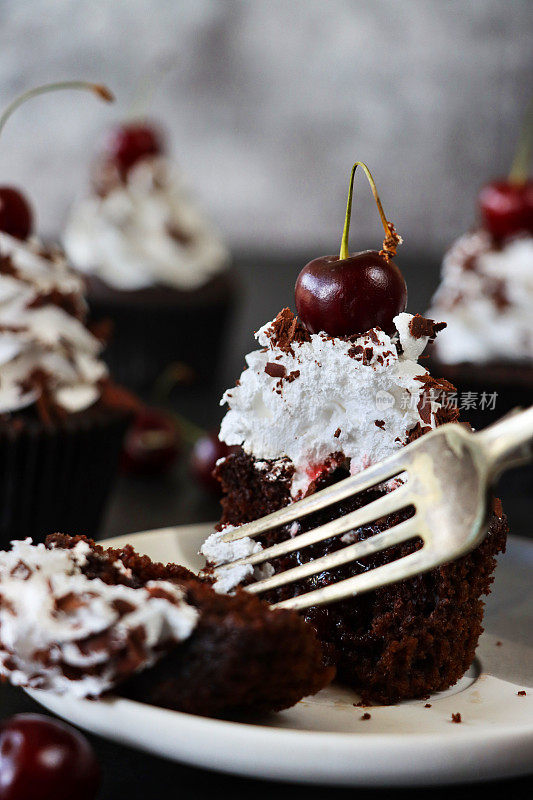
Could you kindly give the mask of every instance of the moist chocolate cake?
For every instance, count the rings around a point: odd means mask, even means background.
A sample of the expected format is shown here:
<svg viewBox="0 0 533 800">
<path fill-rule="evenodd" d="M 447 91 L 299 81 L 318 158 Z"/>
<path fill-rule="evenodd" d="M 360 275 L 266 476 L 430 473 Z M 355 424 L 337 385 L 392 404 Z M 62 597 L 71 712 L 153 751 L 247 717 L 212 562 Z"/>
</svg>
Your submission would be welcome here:
<svg viewBox="0 0 533 800">
<path fill-rule="evenodd" d="M 456 406 L 448 401 L 455 388 L 446 381 L 433 378 L 417 361 L 443 326 L 417 315 L 400 314 L 394 318 L 395 333 L 389 336 L 377 327 L 360 336 L 338 337 L 310 333 L 287 308 L 256 334 L 262 349 L 247 356 L 248 366 L 236 387 L 227 391 L 223 399 L 230 408 L 221 426 L 221 439 L 242 449 L 219 462 L 215 473 L 224 490 L 223 513 L 218 533 L 213 534 L 202 548 L 210 566 L 234 559 L 220 539 L 227 529 L 268 514 L 366 467 L 441 424 L 459 420 Z M 304 618 L 314 627 L 342 681 L 360 692 L 364 702 L 394 703 L 404 698 L 423 697 L 453 685 L 471 665 L 482 626 L 483 595 L 489 593 L 497 553 L 504 550 L 507 526 L 500 502 L 495 500 L 488 535 L 482 544 L 466 557 L 420 576 L 349 600 L 304 612 Z M 283 570 L 368 537 L 407 518 L 412 512 L 408 509 L 346 534 L 272 561 L 262 568 L 262 574 Z M 414 540 L 372 557 L 270 592 L 266 599 L 277 601 L 364 571 L 419 548 L 421 542 Z M 391 489 L 384 484 L 340 505 L 269 533 L 256 542 L 240 539 L 240 555 L 288 538 L 369 502 Z M 219 592 L 261 577 L 250 567 L 218 582 Z"/>
<path fill-rule="evenodd" d="M 285 708 L 328 684 L 335 670 L 323 664 L 323 651 L 313 631 L 293 612 L 271 610 L 267 603 L 240 590 L 232 597 L 219 594 L 184 567 L 155 563 L 128 547 L 107 550 L 85 537 L 53 534 L 41 545 L 15 541 L 11 551 L 0 553 L 0 673 L 14 684 L 95 698 L 112 690 L 139 701 L 197 714 L 223 716 L 244 712 L 265 712 Z"/>
</svg>

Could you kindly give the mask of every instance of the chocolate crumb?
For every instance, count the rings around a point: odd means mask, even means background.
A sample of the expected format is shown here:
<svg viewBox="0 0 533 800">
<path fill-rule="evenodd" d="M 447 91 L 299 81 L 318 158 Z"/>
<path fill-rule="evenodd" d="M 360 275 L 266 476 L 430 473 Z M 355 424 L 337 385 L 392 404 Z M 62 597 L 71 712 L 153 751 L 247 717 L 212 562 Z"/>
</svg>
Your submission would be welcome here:
<svg viewBox="0 0 533 800">
<path fill-rule="evenodd" d="M 459 713 L 452 713 L 451 717 L 451 721 L 454 723 L 458 724 L 462 722 L 461 714 Z"/>
<path fill-rule="evenodd" d="M 517 692 L 517 696 L 526 696 L 526 694 L 527 694 L 525 690 L 520 690 Z"/>
<path fill-rule="evenodd" d="M 409 323 L 409 331 L 412 336 L 417 339 L 425 336 L 434 339 L 439 331 L 446 328 L 446 322 L 440 322 L 438 323 L 433 320 L 426 318 L 419 314 L 415 314 Z"/>
<path fill-rule="evenodd" d="M 385 427 L 385 421 L 383 420 L 375 420 L 374 423 L 377 427 L 383 430 Z"/>
<path fill-rule="evenodd" d="M 79 320 L 82 320 L 84 315 L 84 308 L 78 295 L 74 292 L 64 293 L 55 288 L 38 295 L 27 304 L 27 309 L 38 309 L 48 305 L 54 305 L 60 308 L 67 313 Z"/>
<path fill-rule="evenodd" d="M 502 642 L 498 640 L 496 643 L 496 646 L 502 646 Z"/>
<path fill-rule="evenodd" d="M 286 379 L 288 383 L 292 382 L 300 376 L 300 370 L 296 370 L 292 371 L 288 374 Z"/>
<path fill-rule="evenodd" d="M 22 580 L 28 580 L 33 573 L 32 569 L 24 562 L 20 559 L 15 566 L 11 569 L 10 576 L 15 577 Z"/>
<path fill-rule="evenodd" d="M 426 703 L 424 707 L 427 708 L 431 708 L 432 706 L 432 704 L 430 703 Z"/>
<path fill-rule="evenodd" d="M 359 718 L 363 721 L 370 720 L 371 718 L 371 714 L 367 712 L 366 712 Z"/>
<path fill-rule="evenodd" d="M 270 326 L 266 331 L 266 335 L 270 338 L 272 345 L 279 347 L 282 351 L 294 354 L 292 345 L 310 341 L 310 335 L 305 327 L 292 312 L 289 308 L 284 308 L 276 317 Z"/>
<path fill-rule="evenodd" d="M 341 433 L 341 429 L 339 428 L 337 428 L 334 434 L 335 439 L 336 438 L 340 438 L 339 437 Z"/>
<path fill-rule="evenodd" d="M 190 232 L 186 231 L 175 223 L 167 224 L 166 228 L 168 235 L 178 243 L 184 246 L 190 245 L 193 241 L 193 237 Z"/>
<path fill-rule="evenodd" d="M 88 603 L 73 592 L 69 592 L 61 597 L 56 598 L 54 603 L 55 611 L 62 613 L 69 614 L 83 607 Z"/>
<path fill-rule="evenodd" d="M 360 345 L 352 345 L 354 346 L 350 347 L 347 353 L 350 358 L 356 359 L 358 356 L 363 355 L 363 347 Z"/>
<path fill-rule="evenodd" d="M 286 375 L 286 369 L 284 365 L 271 362 L 267 362 L 264 369 L 265 373 L 272 377 L 277 378 L 284 378 Z"/>
</svg>

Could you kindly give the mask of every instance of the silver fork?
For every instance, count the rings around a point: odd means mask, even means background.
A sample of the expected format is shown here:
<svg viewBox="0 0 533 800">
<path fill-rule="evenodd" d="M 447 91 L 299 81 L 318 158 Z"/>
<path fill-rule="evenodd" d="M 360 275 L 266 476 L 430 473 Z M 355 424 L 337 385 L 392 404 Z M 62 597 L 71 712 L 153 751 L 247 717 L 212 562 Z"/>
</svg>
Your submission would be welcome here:
<svg viewBox="0 0 533 800">
<path fill-rule="evenodd" d="M 424 546 L 412 553 L 357 575 L 277 603 L 273 607 L 301 610 L 312 606 L 332 603 L 414 576 L 461 557 L 478 545 L 487 534 L 490 500 L 489 490 L 504 470 L 533 460 L 533 406 L 524 411 L 516 410 L 483 431 L 474 433 L 458 423 L 446 424 L 420 438 L 384 461 L 315 494 L 226 534 L 221 540 L 231 542 L 246 537 L 255 537 L 398 477 L 397 486 L 375 500 L 352 512 L 244 558 L 215 567 L 215 575 L 239 565 L 258 565 L 334 536 L 341 535 L 406 508 L 415 507 L 413 516 L 369 538 L 246 586 L 248 592 L 261 593 L 363 558 L 414 538 L 421 538 Z"/>
</svg>

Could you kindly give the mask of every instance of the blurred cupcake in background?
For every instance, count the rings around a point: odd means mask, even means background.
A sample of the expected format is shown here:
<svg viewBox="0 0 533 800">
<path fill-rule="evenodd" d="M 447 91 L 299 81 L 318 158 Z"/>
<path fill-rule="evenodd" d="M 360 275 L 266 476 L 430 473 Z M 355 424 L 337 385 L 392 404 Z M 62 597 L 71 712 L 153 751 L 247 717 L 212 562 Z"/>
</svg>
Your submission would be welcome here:
<svg viewBox="0 0 533 800">
<path fill-rule="evenodd" d="M 113 339 L 107 352 L 108 361 L 118 378 L 127 385 L 146 392 L 165 371 L 176 365 L 184 368 L 193 380 L 210 380 L 214 375 L 234 293 L 229 253 L 219 234 L 190 196 L 175 165 L 167 158 L 164 139 L 157 127 L 145 120 L 116 126 L 107 135 L 103 148 L 93 168 L 91 186 L 87 195 L 73 205 L 62 239 L 69 259 L 87 280 L 89 304 L 95 319 L 110 318 L 113 323 Z"/>
<path fill-rule="evenodd" d="M 476 229 L 460 237 L 451 247 L 444 257 L 440 284 L 427 314 L 433 318 L 446 321 L 447 327 L 435 342 L 432 357 L 436 370 L 458 387 L 457 401 L 463 412 L 462 416 L 477 427 L 483 427 L 518 404 L 533 404 L 533 184 L 529 172 L 533 127 L 533 107 L 532 103 L 509 178 L 491 181 L 480 190 L 478 197 L 480 224 Z"/>
<path fill-rule="evenodd" d="M 86 325 L 87 308 L 83 296 L 83 281 L 69 267 L 63 254 L 57 249 L 45 247 L 32 233 L 33 217 L 30 206 L 22 193 L 12 187 L 1 186 L 0 191 L 0 545 L 29 536 L 39 540 L 52 531 L 72 529 L 82 533 L 96 534 L 117 467 L 124 434 L 139 404 L 129 393 L 113 384 L 101 356 L 103 344 Z M 91 88 L 98 93 L 106 92 L 102 88 L 75 82 L 54 88 Z M 10 106 L 9 112 L 25 98 L 51 90 L 51 86 L 33 90 Z"/>
</svg>

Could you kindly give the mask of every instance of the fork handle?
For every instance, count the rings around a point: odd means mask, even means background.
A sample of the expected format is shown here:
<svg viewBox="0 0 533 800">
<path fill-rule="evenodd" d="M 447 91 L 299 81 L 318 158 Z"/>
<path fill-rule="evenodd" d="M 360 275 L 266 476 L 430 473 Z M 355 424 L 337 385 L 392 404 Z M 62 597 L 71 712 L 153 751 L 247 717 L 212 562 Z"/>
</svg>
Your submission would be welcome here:
<svg viewBox="0 0 533 800">
<path fill-rule="evenodd" d="M 516 409 L 494 424 L 475 434 L 476 440 L 480 442 L 484 448 L 490 474 L 493 480 L 497 479 L 503 472 L 513 467 L 525 464 L 533 460 L 533 406 L 525 410 Z"/>
</svg>

